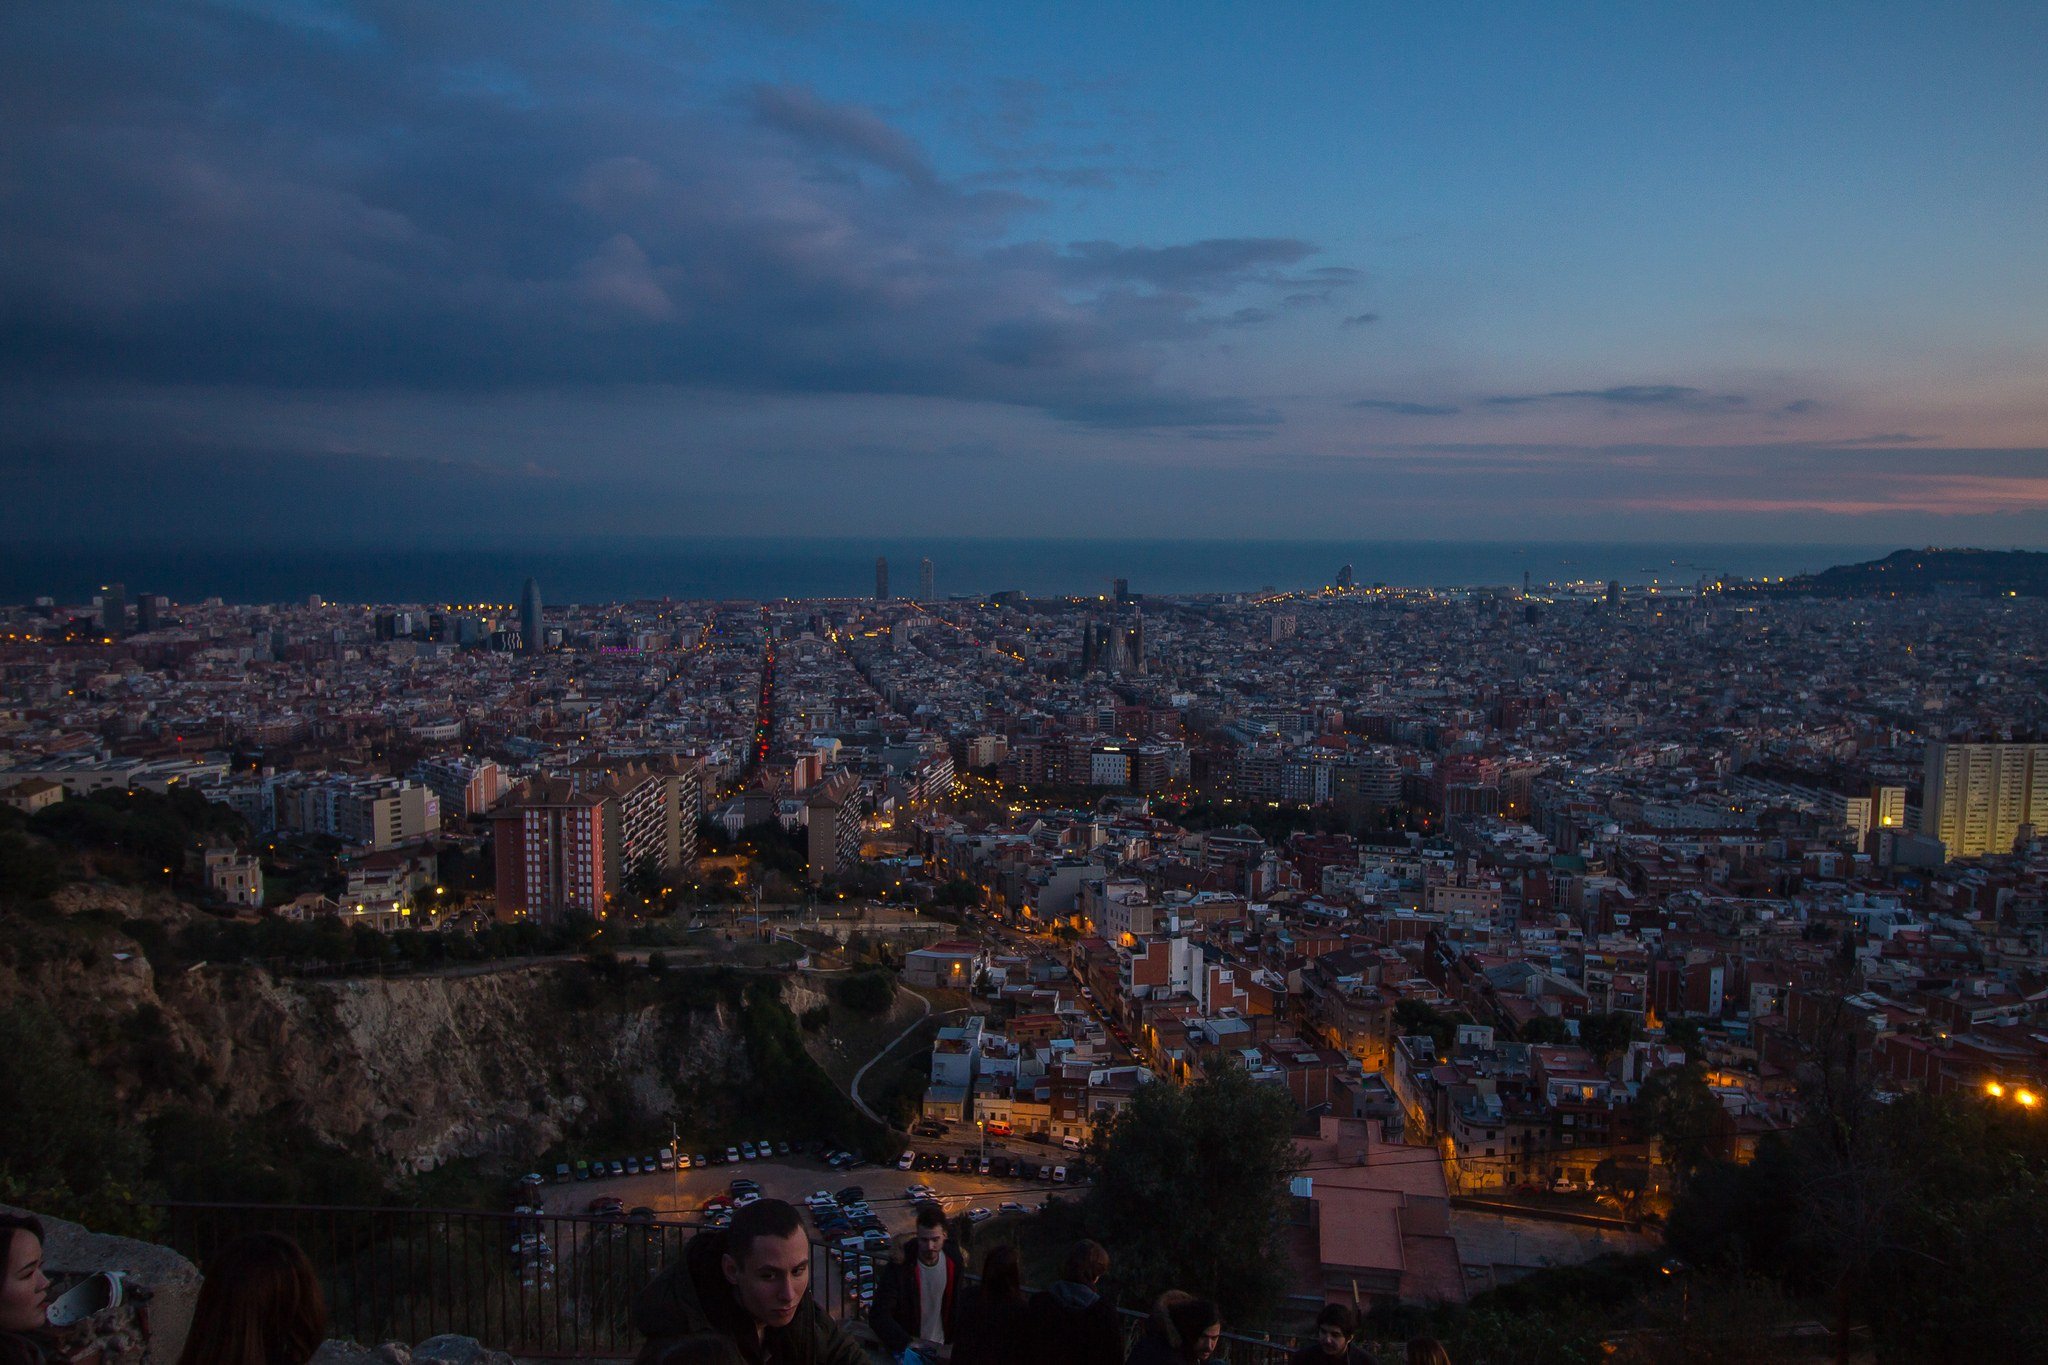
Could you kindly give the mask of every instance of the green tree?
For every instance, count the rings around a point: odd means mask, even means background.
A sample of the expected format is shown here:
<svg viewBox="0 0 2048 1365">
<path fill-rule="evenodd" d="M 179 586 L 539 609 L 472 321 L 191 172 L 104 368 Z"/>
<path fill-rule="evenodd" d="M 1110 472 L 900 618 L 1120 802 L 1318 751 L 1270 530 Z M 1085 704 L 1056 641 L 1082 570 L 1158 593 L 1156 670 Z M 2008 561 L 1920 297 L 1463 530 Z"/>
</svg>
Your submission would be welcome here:
<svg viewBox="0 0 2048 1365">
<path fill-rule="evenodd" d="M 1724 1115 L 1720 1104 L 1707 1085 L 1704 1065 L 1694 1062 L 1682 1067 L 1668 1067 L 1651 1073 L 1642 1083 L 1633 1106 L 1638 1128 L 1661 1143 L 1664 1159 L 1682 1182 L 1709 1163 Z"/>
<path fill-rule="evenodd" d="M 43 1008 L 19 1002 L 0 1009 L 0 1090 L 13 1121 L 0 1125 L 0 1200 L 87 1223 L 98 1230 L 125 1231 L 139 1226 L 130 1202 L 141 1195 L 149 1145 L 118 1110 L 111 1087 L 81 1059 L 58 1021 Z"/>
<path fill-rule="evenodd" d="M 896 989 L 894 978 L 886 971 L 863 971 L 851 975 L 836 983 L 835 994 L 842 1006 L 857 1012 L 873 1015 L 886 1013 L 894 1001 Z"/>
<path fill-rule="evenodd" d="M 1277 1304 L 1288 1279 L 1281 1232 L 1288 1206 L 1288 1180 L 1300 1163 L 1292 1139 L 1293 1107 L 1285 1090 L 1253 1083 L 1240 1068 L 1227 1065 L 1203 1081 L 1181 1088 L 1160 1081 L 1140 1088 L 1130 1105 L 1097 1133 L 1092 1155 L 1098 1175 L 1085 1200 L 1084 1220 L 1091 1233 L 1114 1250 L 1114 1278 L 1140 1303 L 1176 1286 L 1215 1299 L 1229 1322 L 1257 1321 Z"/>
</svg>

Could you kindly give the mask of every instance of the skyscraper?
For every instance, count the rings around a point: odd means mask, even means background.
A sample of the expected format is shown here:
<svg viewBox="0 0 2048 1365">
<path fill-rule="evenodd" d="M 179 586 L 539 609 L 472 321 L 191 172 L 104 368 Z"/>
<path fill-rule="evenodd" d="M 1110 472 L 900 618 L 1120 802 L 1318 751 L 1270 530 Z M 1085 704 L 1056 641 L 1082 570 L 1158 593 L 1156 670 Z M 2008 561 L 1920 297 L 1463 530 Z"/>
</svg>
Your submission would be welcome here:
<svg viewBox="0 0 2048 1365">
<path fill-rule="evenodd" d="M 116 582 L 102 586 L 100 624 L 104 634 L 118 637 L 126 632 L 126 608 L 125 587 L 123 583 Z"/>
<path fill-rule="evenodd" d="M 1919 832 L 1941 839 L 1951 859 L 2011 853 L 2022 825 L 2038 825 L 2048 818 L 2048 743 L 1953 743 L 1937 741 L 1927 744 L 1924 759 Z"/>
<path fill-rule="evenodd" d="M 878 556 L 875 569 L 875 601 L 887 601 L 890 595 L 888 562 L 886 556 Z"/>
<path fill-rule="evenodd" d="M 1340 591 L 1349 591 L 1354 587 L 1355 581 L 1354 565 L 1347 563 L 1340 567 L 1335 580 L 1335 587 Z"/>
<path fill-rule="evenodd" d="M 928 603 L 934 600 L 934 590 L 935 572 L 933 562 L 928 556 L 920 561 L 919 578 L 919 600 Z"/>
<path fill-rule="evenodd" d="M 1112 583 L 1113 597 L 1116 602 L 1120 604 L 1129 600 L 1129 587 L 1128 580 L 1124 578 L 1115 578 Z"/>
<path fill-rule="evenodd" d="M 542 621 L 542 603 L 536 579 L 529 577 L 523 586 L 520 607 L 521 643 L 522 653 L 537 654 L 543 652 L 545 645 Z"/>
</svg>

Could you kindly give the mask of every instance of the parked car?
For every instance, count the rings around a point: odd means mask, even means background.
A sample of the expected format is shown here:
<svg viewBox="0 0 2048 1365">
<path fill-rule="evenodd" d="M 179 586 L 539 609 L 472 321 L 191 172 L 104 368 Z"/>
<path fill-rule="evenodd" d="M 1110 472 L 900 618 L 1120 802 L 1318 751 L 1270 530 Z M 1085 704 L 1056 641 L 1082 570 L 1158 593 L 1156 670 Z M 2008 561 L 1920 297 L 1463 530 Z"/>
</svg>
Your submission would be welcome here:
<svg viewBox="0 0 2048 1365">
<path fill-rule="evenodd" d="M 693 1167 L 693 1157 L 687 1153 L 680 1153 L 675 1156 L 676 1169 L 687 1171 Z"/>
<path fill-rule="evenodd" d="M 566 1162 L 556 1164 L 554 1178 L 557 1183 L 567 1183 L 573 1178 L 571 1166 Z"/>
<path fill-rule="evenodd" d="M 624 1164 L 618 1160 L 614 1160 L 609 1163 L 609 1172 L 611 1176 L 615 1178 L 623 1176 L 626 1172 Z"/>
<path fill-rule="evenodd" d="M 998 1207 L 999 1212 L 1006 1215 L 1015 1214 L 1022 1214 L 1028 1211 L 1022 1203 L 1011 1200 L 1005 1200 L 1000 1203 Z"/>
<path fill-rule="evenodd" d="M 1053 1168 L 1051 1179 L 1054 1183 L 1065 1183 L 1067 1178 L 1067 1169 L 1064 1165 L 1060 1165 Z"/>
<path fill-rule="evenodd" d="M 1077 1138 L 1070 1135 L 1060 1138 L 1060 1145 L 1070 1151 L 1081 1151 L 1083 1143 Z"/>
<path fill-rule="evenodd" d="M 678 1159 L 676 1153 L 671 1149 L 663 1149 L 658 1155 L 658 1163 L 661 1170 L 670 1171 L 677 1169 Z"/>
<path fill-rule="evenodd" d="M 724 1159 L 728 1163 L 736 1163 L 741 1159 L 740 1152 L 737 1147 L 729 1146 L 726 1150 Z"/>
<path fill-rule="evenodd" d="M 991 1158 L 984 1156 L 977 1161 L 977 1170 L 980 1175 L 989 1175 L 992 1171 L 992 1163 Z"/>
<path fill-rule="evenodd" d="M 632 1175 L 640 1173 L 640 1167 L 638 1157 L 628 1157 L 625 1161 L 624 1165 L 626 1174 Z"/>
<path fill-rule="evenodd" d="M 657 1215 L 655 1210 L 648 1206 L 636 1206 L 629 1211 L 626 1216 L 630 1221 L 648 1223 L 656 1221 Z"/>
<path fill-rule="evenodd" d="M 624 1201 L 616 1196 L 604 1196 L 591 1200 L 587 1206 L 587 1213 L 597 1216 L 616 1216 L 624 1211 Z"/>
<path fill-rule="evenodd" d="M 834 1197 L 836 1201 L 843 1207 L 861 1202 L 865 1197 L 863 1188 L 851 1185 L 841 1189 Z"/>
<path fill-rule="evenodd" d="M 776 1151 L 779 1156 L 788 1157 L 792 1155 L 792 1148 L 790 1143 L 784 1141 L 776 1143 Z"/>
<path fill-rule="evenodd" d="M 705 1168 L 712 1164 L 709 1154 L 697 1154 L 692 1159 L 693 1166 L 697 1168 Z"/>
<path fill-rule="evenodd" d="M 980 1223 L 993 1217 L 993 1213 L 987 1207 L 977 1207 L 969 1210 L 967 1215 L 971 1223 Z"/>
<path fill-rule="evenodd" d="M 897 1166 L 898 1171 L 909 1171 L 913 1169 L 915 1158 L 915 1153 L 906 1150 L 898 1159 Z"/>
<path fill-rule="evenodd" d="M 750 1141 L 745 1141 L 740 1144 L 739 1150 L 742 1159 L 748 1161 L 756 1160 L 756 1149 Z"/>
<path fill-rule="evenodd" d="M 590 1177 L 589 1164 L 587 1160 L 579 1159 L 574 1164 L 574 1178 L 579 1181 L 586 1180 Z"/>
<path fill-rule="evenodd" d="M 1006 1178 L 1012 1174 L 1013 1165 L 1011 1159 L 1006 1156 L 997 1156 L 991 1160 L 991 1173 L 996 1176 Z"/>
</svg>

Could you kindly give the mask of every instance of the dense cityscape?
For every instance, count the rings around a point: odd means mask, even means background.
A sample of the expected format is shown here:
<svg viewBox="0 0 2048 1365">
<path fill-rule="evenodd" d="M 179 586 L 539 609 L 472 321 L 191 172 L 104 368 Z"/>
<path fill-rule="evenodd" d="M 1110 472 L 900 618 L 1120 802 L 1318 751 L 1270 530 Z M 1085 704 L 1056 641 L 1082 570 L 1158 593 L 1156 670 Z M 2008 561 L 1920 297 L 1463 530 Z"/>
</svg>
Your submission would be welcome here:
<svg viewBox="0 0 2048 1365">
<path fill-rule="evenodd" d="M 1155 596 L 1120 581 L 1102 598 L 936 597 L 927 559 L 914 598 L 892 596 L 886 561 L 867 599 L 548 605 L 533 579 L 508 604 L 177 603 L 110 584 L 89 604 L 42 599 L 5 610 L 0 655 L 11 880 L 32 875 L 29 843 L 94 837 L 64 818 L 85 803 L 175 797 L 227 811 L 158 875 L 201 919 L 348 930 L 326 971 L 432 970 L 515 925 L 573 950 L 756 963 L 803 977 L 873 963 L 958 1017 L 927 1024 L 883 1121 L 916 1131 L 897 1165 L 987 1178 L 918 1193 L 977 1223 L 1013 1182 L 1082 1182 L 1146 1086 L 1200 1087 L 1227 1072 L 1282 1097 L 1296 1157 L 1276 1323 L 1325 1303 L 1457 1305 L 1546 1266 L 1649 1251 L 1702 1170 L 1745 1164 L 1810 1118 L 1816 1059 L 1837 1058 L 1878 1095 L 1961 1099 L 2028 1117 L 2048 1092 L 2048 1040 L 2040 1031 L 2048 878 L 2043 599 L 1990 590 L 1837 598 L 1736 581 L 1634 590 L 1616 582 L 1422 590 L 1356 584 L 1347 565 L 1320 592 Z M 697 1213 L 679 1181 L 730 1128 L 675 1110 L 649 1212 Z M 872 1259 L 893 1219 L 876 1214 L 846 1265 L 849 1302 L 873 1301 Z M 470 1133 L 409 1163 L 517 1153 Z M 894 1155 L 847 1133 L 844 1161 Z"/>
<path fill-rule="evenodd" d="M 2048 1359 L 2048 731 L 2048 5 L 1180 4 L 960 5 L 921 0 L 76 0 L 0 6 L 0 1365 L 1892 1365 Z"/>
</svg>

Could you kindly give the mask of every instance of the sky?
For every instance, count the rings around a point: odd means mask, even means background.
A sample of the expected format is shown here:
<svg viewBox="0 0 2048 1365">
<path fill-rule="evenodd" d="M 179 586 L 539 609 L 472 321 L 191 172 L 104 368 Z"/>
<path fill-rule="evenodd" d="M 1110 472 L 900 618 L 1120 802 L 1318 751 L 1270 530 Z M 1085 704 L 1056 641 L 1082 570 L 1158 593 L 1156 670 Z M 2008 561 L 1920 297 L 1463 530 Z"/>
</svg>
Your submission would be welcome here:
<svg viewBox="0 0 2048 1365">
<path fill-rule="evenodd" d="M 433 3 L 66 3 L 0 9 L 0 534 L 35 543 L 483 543 L 508 536 L 657 535 L 1563 539 L 2048 545 L 2048 5 L 2017 4 L 1245 4 Z"/>
</svg>

